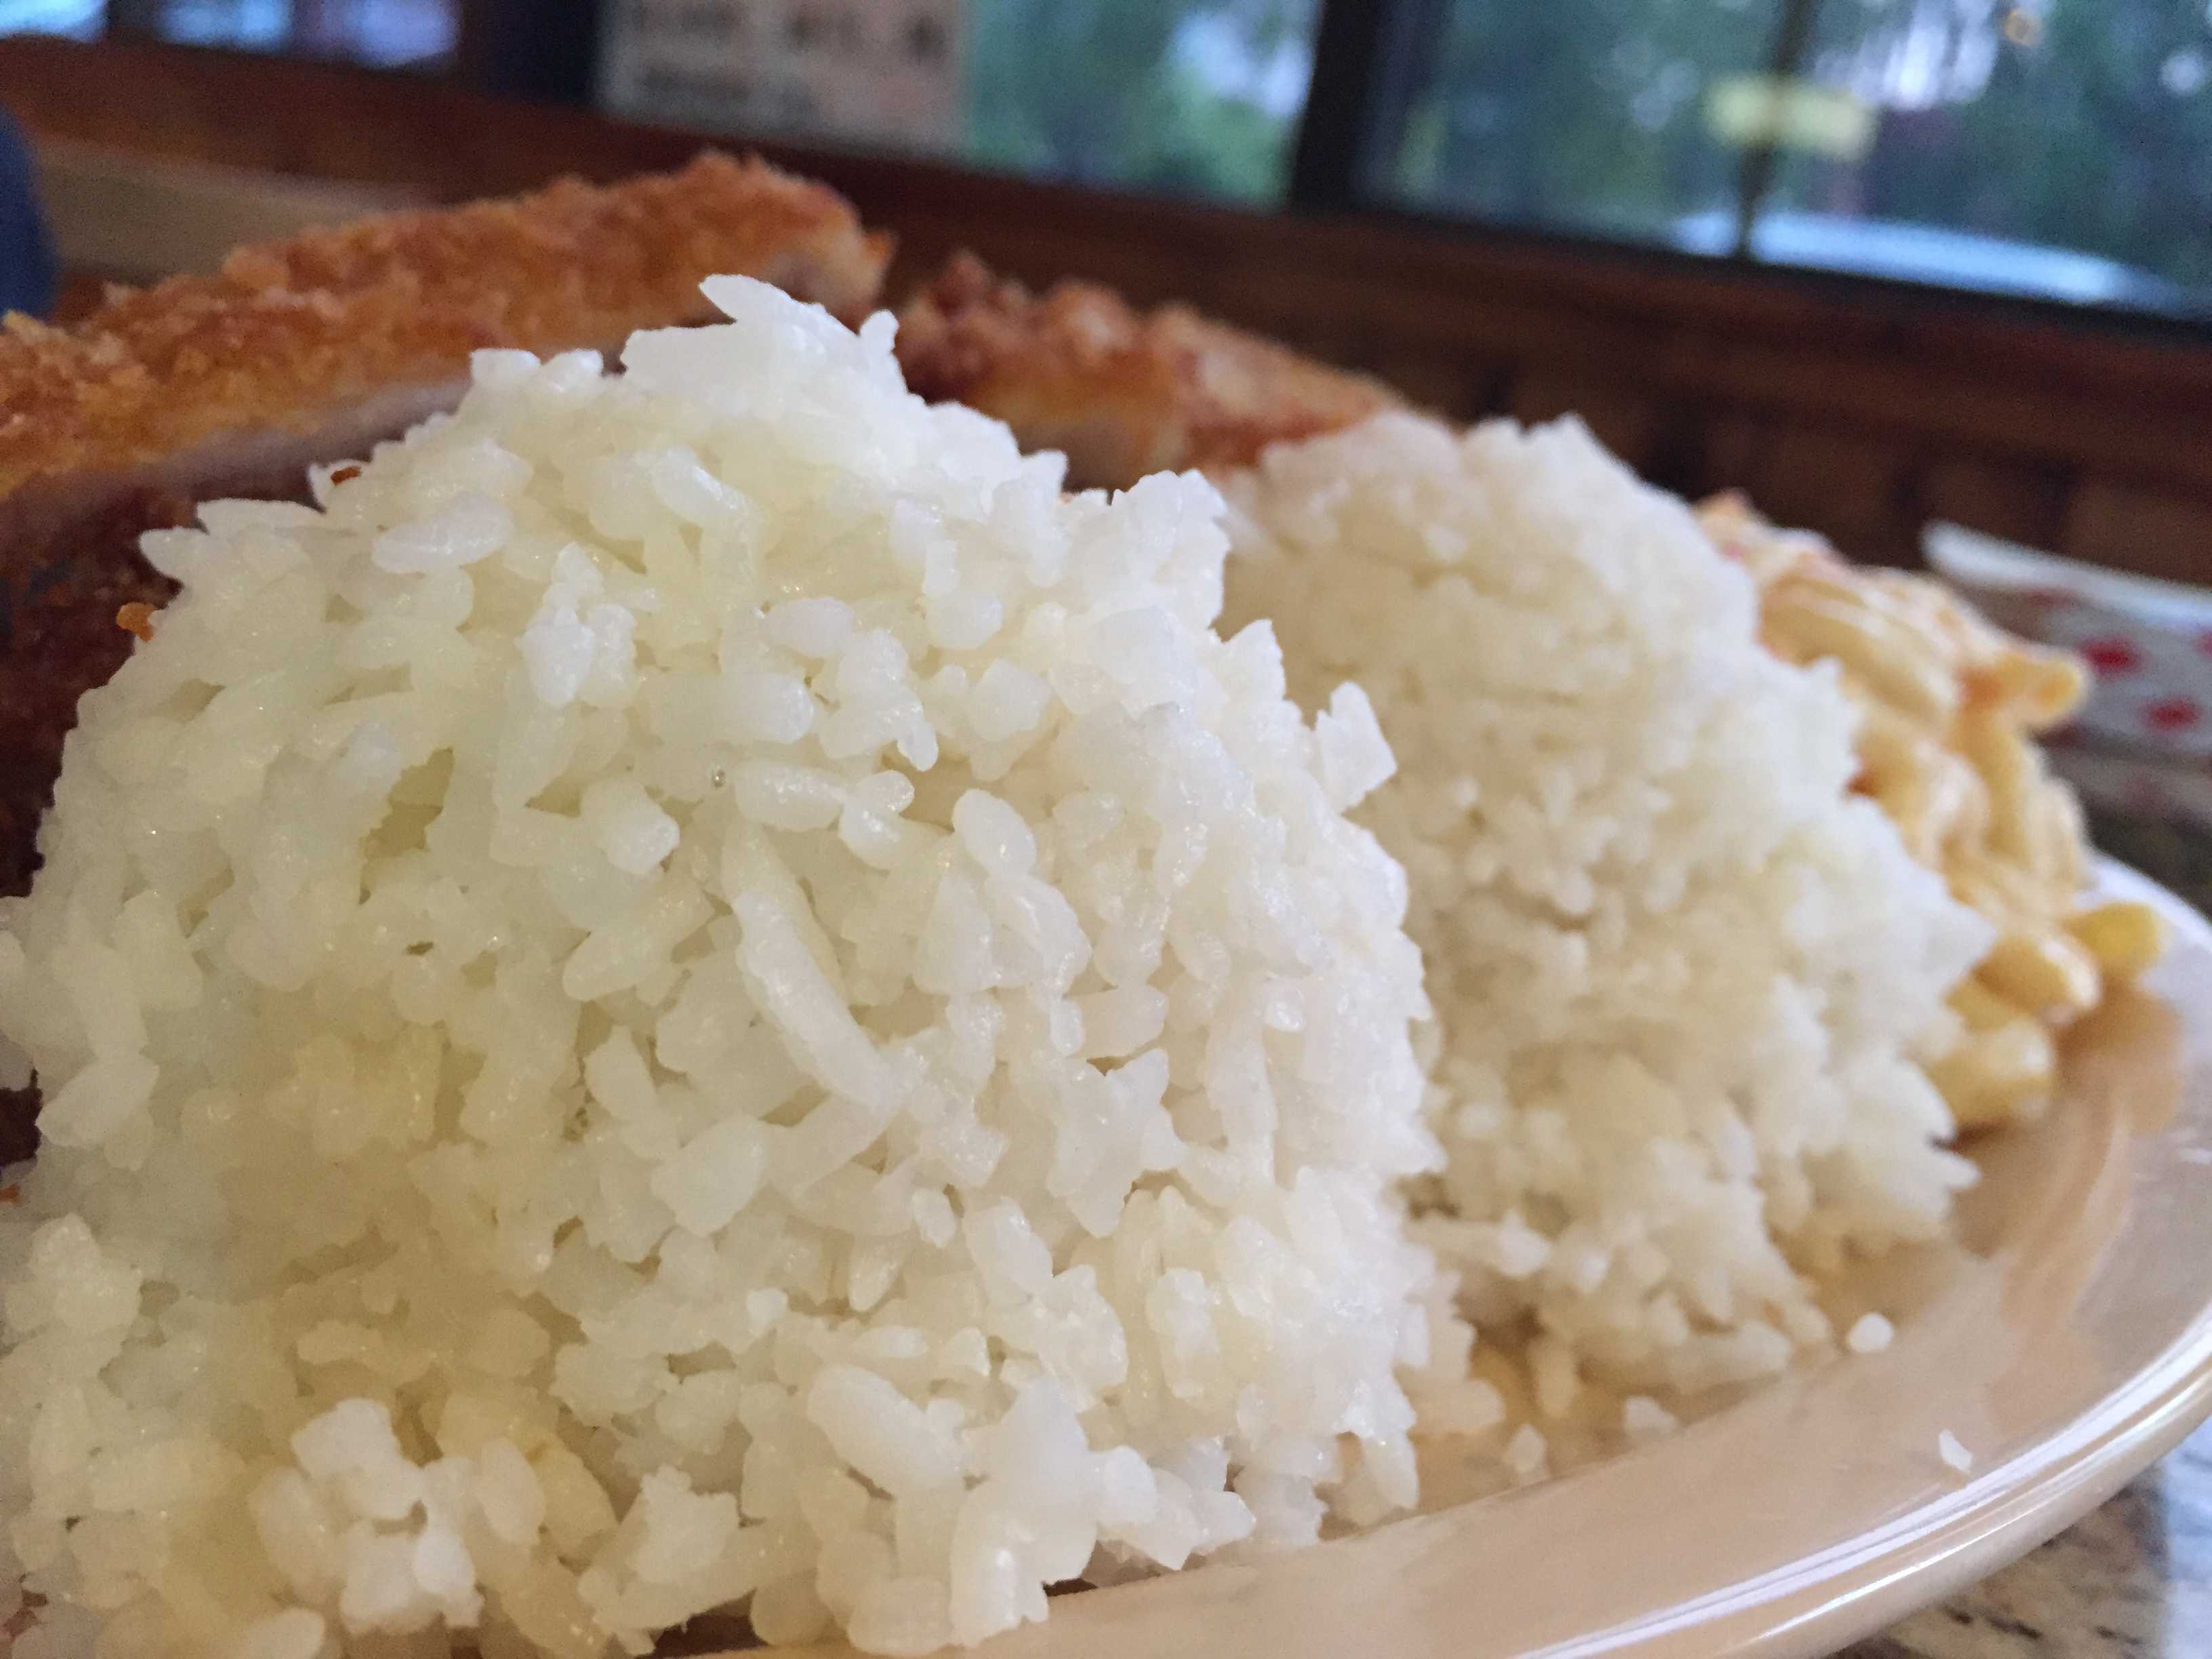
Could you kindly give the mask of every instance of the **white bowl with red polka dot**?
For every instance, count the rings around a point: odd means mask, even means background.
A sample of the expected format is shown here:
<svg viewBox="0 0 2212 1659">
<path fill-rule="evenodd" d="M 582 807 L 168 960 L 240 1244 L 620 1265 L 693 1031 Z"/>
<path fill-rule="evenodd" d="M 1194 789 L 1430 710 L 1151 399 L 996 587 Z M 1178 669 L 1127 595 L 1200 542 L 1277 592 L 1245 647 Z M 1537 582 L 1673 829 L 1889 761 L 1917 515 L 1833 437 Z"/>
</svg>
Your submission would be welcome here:
<svg viewBox="0 0 2212 1659">
<path fill-rule="evenodd" d="M 1930 525 L 1923 542 L 1929 565 L 1997 623 L 2027 638 L 2072 650 L 2088 661 L 2095 684 L 2071 729 L 2079 738 L 2107 740 L 2167 757 L 2212 760 L 2212 587 L 2197 587 L 2111 571 L 2048 555 L 1953 525 Z M 2204 550 L 2208 577 L 2212 577 L 2212 547 Z"/>
</svg>

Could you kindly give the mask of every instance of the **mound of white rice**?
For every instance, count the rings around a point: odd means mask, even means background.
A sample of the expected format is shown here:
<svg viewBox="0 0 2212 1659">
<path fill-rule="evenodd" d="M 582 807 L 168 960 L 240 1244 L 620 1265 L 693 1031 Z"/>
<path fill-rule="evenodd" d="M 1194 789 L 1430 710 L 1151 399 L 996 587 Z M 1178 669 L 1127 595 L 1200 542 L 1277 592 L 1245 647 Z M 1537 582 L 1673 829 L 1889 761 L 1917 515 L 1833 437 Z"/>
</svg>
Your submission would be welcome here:
<svg viewBox="0 0 2212 1659">
<path fill-rule="evenodd" d="M 1688 1390 L 1780 1370 L 1796 1350 L 1832 1338 L 1807 1273 L 1939 1229 L 1972 1166 L 1943 1148 L 1948 1115 L 1914 1057 L 1947 1030 L 1944 996 L 1981 952 L 1987 933 L 1906 851 L 1875 806 L 1850 794 L 1852 710 L 1829 672 L 1786 667 L 1759 647 L 1752 582 L 1716 550 L 1680 501 L 1644 486 L 1571 421 L 1534 431 L 1493 424 L 1463 436 L 1404 416 L 1276 451 L 1231 489 L 1239 512 L 1226 617 L 1273 618 L 1295 696 L 1314 707 L 1356 674 L 1401 769 L 1358 814 L 1408 871 L 1411 930 L 1427 957 L 1437 1121 L 1450 1160 L 1419 1231 L 1458 1273 L 1479 1333 L 1527 1339 L 1539 1404 L 1564 1413 L 1582 1381 Z"/>
<path fill-rule="evenodd" d="M 1360 696 L 1303 725 L 1266 627 L 1215 636 L 1224 540 L 1212 489 L 1192 477 L 1073 501 L 995 424 L 906 394 L 880 318 L 857 337 L 768 287 L 710 283 L 728 326 L 636 337 L 617 379 L 590 356 L 481 356 L 468 401 L 301 506 L 220 504 L 150 548 L 185 590 L 73 735 L 34 895 L 0 915 L 0 1025 L 43 1085 L 46 1150 L 0 1220 L 0 1579 L 47 1602 L 15 1658 L 142 1656 L 594 1655 L 739 1602 L 772 1642 L 844 1626 L 864 1648 L 911 1654 L 1042 1616 L 1048 1583 L 1313 1538 L 1328 1507 L 1364 1521 L 1413 1498 L 1408 1405 L 1393 1371 L 1427 1355 L 1439 1284 L 1402 1225 L 1399 1182 L 1438 1163 L 1408 1026 L 1425 1011 L 1400 869 L 1342 815 L 1390 766 Z M 1591 770 L 1614 831 L 1548 830 L 1524 808 L 1402 832 L 1439 797 L 1425 779 L 1377 816 L 1403 845 L 1497 848 L 1458 881 L 1424 866 L 1423 923 L 1451 954 L 1459 1179 L 1484 1238 L 1539 1240 L 1543 1306 L 1655 1340 L 1662 1305 L 1745 1330 L 1779 1269 L 1746 1201 L 1770 1192 L 1792 1237 L 1925 1224 L 1953 1170 L 1920 1143 L 1939 1116 L 1892 1040 L 1956 930 L 1861 817 L 1826 803 L 1842 724 L 1826 687 L 1664 651 L 1668 672 L 1715 695 L 1609 737 L 1665 627 L 1620 635 L 1613 595 L 1595 644 L 1626 676 L 1526 739 L 1497 727 L 1528 698 L 1463 711 L 1501 768 L 1569 740 L 1553 824 Z M 1603 1194 L 1554 1169 L 1601 1132 L 1572 1119 L 1595 1036 L 1475 1031 L 1491 1007 L 1581 1018 L 1656 1049 L 1686 989 L 1727 991 L 1682 1041 L 1757 1012 L 1759 1041 L 1727 1048 L 1771 1086 L 1723 1110 L 1638 1070 L 1639 1112 L 1694 1115 L 1623 1182 L 1708 1171 L 1691 1198 Z M 1658 824 L 1630 767 L 1668 740 L 1728 807 Z M 1437 689 L 1604 675 L 1604 665 L 1520 649 L 1475 678 L 1454 612 Z M 1563 921 L 1600 892 L 1620 967 L 1573 967 Z M 1653 957 L 1642 988 L 1573 994 L 1637 970 L 1661 917 L 1710 915 L 1711 937 Z M 1651 612 L 1713 635 L 1703 597 L 1742 598 L 1718 578 Z M 1565 646 L 1552 584 L 1503 612 Z M 1363 648 L 1381 614 L 1360 583 L 1329 585 Z M 1817 954 L 1757 1008 L 1749 981 L 1795 951 Z M 1634 903 L 1617 861 L 1650 846 L 1666 855 Z M 1407 534 L 1376 497 L 1360 534 L 1396 549 Z M 1502 952 L 1541 969 L 1531 985 L 1485 981 Z M 1628 1249 L 1616 1215 L 1686 1229 Z M 1718 777 L 1707 753 L 1771 763 L 1771 776 Z M 1539 474 L 1483 511 L 1538 513 Z"/>
</svg>

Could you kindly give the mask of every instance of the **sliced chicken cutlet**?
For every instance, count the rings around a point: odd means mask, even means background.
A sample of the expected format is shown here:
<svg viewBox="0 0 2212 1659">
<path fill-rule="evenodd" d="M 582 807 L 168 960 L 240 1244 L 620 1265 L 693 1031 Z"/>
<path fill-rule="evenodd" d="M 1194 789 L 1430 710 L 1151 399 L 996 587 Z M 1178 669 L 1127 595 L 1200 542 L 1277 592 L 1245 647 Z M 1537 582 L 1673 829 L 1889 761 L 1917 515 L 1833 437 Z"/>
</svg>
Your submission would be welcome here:
<svg viewBox="0 0 2212 1659">
<path fill-rule="evenodd" d="M 114 672 L 131 644 L 116 619 L 125 605 L 160 605 L 173 590 L 137 554 L 142 532 L 190 522 L 198 501 L 225 496 L 304 499 L 306 467 L 357 454 L 459 399 L 471 350 L 484 347 L 616 349 L 634 329 L 707 321 L 700 282 L 714 274 L 749 273 L 856 322 L 875 302 L 890 249 L 836 192 L 764 164 L 708 154 L 680 171 L 599 188 L 570 179 L 518 199 L 374 217 L 332 231 L 238 251 L 215 276 L 179 276 L 142 290 L 118 289 L 76 327 L 56 329 L 16 315 L 0 328 L 0 893 L 22 892 L 36 862 L 34 837 L 79 695 Z"/>
<path fill-rule="evenodd" d="M 1109 289 L 1068 281 L 1040 295 L 996 275 L 971 254 L 958 254 L 902 309 L 896 349 L 910 387 L 933 400 L 957 401 L 1007 422 L 1026 449 L 1058 449 L 1068 455 L 1071 487 L 1124 487 L 1152 471 L 1249 465 L 1268 444 L 1340 429 L 1402 401 L 1382 383 L 1318 363 L 1289 349 L 1173 305 L 1140 314 Z"/>
<path fill-rule="evenodd" d="M 752 274 L 856 322 L 875 302 L 890 249 L 835 191 L 752 161 L 707 154 L 681 171 L 602 188 L 568 179 L 518 199 L 372 218 L 337 230 L 238 251 L 216 275 L 177 277 L 143 290 L 118 289 L 76 326 L 58 330 L 15 314 L 0 325 L 0 896 L 25 892 L 39 860 L 36 836 L 81 694 L 110 678 L 174 589 L 138 552 L 144 531 L 191 523 L 200 502 L 224 497 L 306 499 L 307 466 L 356 455 L 459 401 L 475 349 L 615 349 L 635 329 L 708 321 L 701 282 L 714 274 Z M 36 1144 L 34 1095 L 0 1091 L 0 1164 L 28 1156 Z"/>
</svg>

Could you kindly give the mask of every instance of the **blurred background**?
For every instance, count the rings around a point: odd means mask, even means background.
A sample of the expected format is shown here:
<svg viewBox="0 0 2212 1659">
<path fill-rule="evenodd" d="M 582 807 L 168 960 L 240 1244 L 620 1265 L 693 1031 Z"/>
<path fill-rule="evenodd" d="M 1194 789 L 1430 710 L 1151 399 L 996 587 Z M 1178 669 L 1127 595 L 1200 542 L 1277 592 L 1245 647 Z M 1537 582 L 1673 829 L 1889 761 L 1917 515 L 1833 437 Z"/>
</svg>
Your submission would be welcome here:
<svg viewBox="0 0 2212 1659">
<path fill-rule="evenodd" d="M 924 153 L 1028 176 L 1269 205 L 1378 204 L 1466 222 L 2205 321 L 2212 308 L 2212 9 L 2194 0 L 1372 0 L 1324 23 L 1320 0 L 673 0 L 481 6 L 468 0 L 0 0 L 0 32 L 143 40 L 349 63 L 553 96 L 649 119 Z M 1328 153 L 1298 143 L 1310 107 Z"/>
<path fill-rule="evenodd" d="M 1937 523 L 2171 585 L 2087 597 L 2118 636 L 2149 615 L 2160 686 L 2128 706 L 2162 711 L 2094 790 L 2148 823 L 2212 817 L 2212 615 L 2185 592 L 2212 581 L 2212 0 L 0 0 L 0 101 L 27 137 L 59 269 L 50 306 L 64 319 L 107 283 L 211 266 L 230 246 L 378 209 L 526 189 L 563 171 L 603 178 L 678 163 L 707 141 L 751 147 L 836 185 L 901 240 L 893 300 L 961 246 L 1036 285 L 1072 275 L 1109 282 L 1144 304 L 1176 297 L 1386 378 L 1449 415 L 1577 413 L 1647 477 L 1686 494 L 1741 487 L 1772 517 L 1819 529 L 1857 557 L 1913 565 Z M 0 230 L 0 250 L 34 264 L 27 232 Z"/>
</svg>

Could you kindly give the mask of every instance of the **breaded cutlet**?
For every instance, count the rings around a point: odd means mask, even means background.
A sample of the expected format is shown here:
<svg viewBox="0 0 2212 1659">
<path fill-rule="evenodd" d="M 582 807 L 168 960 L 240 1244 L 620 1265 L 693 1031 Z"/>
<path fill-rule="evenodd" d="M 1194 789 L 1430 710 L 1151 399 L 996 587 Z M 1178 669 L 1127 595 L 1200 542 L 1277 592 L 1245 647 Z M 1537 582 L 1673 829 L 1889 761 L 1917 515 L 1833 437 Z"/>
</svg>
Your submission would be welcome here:
<svg viewBox="0 0 2212 1659">
<path fill-rule="evenodd" d="M 634 329 L 705 321 L 713 313 L 698 288 L 712 274 L 750 273 L 855 322 L 875 302 L 890 248 L 835 191 L 750 160 L 706 154 L 680 171 L 602 188 L 568 179 L 518 199 L 374 217 L 341 228 L 237 251 L 216 275 L 178 276 L 143 290 L 117 289 L 76 325 L 62 330 L 13 314 L 0 329 L 0 892 L 21 892 L 35 864 L 34 837 L 79 695 L 114 672 L 131 643 L 114 619 L 125 604 L 161 604 L 172 590 L 136 550 L 140 532 L 189 522 L 198 501 L 220 496 L 303 497 L 307 465 L 349 457 L 458 400 L 474 349 L 616 349 Z"/>
<path fill-rule="evenodd" d="M 994 274 L 977 258 L 961 253 L 902 308 L 896 350 L 910 387 L 933 400 L 958 401 L 1007 422 L 1026 449 L 1058 449 L 1067 454 L 1072 487 L 1123 486 L 1153 471 L 1249 465 L 1268 444 L 1341 429 L 1403 401 L 1383 383 L 1315 362 L 1278 343 L 1214 321 L 1177 304 L 1140 314 L 1109 289 L 1065 281 L 1042 295 Z"/>
<path fill-rule="evenodd" d="M 308 465 L 355 456 L 459 399 L 473 349 L 615 349 L 636 329 L 705 322 L 713 313 L 698 285 L 714 274 L 752 274 L 855 322 L 875 303 L 890 249 L 837 193 L 762 163 L 708 153 L 678 172 L 602 187 L 568 179 L 517 199 L 387 216 L 234 252 L 216 275 L 178 276 L 143 290 L 117 289 L 74 327 L 56 329 L 17 314 L 0 324 L 0 896 L 25 892 L 38 863 L 37 835 L 81 694 L 110 678 L 173 587 L 139 556 L 143 532 L 191 523 L 200 501 L 223 497 L 305 498 Z M 0 1091 L 0 1164 L 28 1156 L 36 1145 L 34 1096 Z"/>
</svg>

